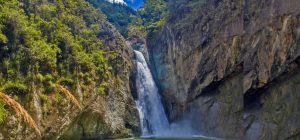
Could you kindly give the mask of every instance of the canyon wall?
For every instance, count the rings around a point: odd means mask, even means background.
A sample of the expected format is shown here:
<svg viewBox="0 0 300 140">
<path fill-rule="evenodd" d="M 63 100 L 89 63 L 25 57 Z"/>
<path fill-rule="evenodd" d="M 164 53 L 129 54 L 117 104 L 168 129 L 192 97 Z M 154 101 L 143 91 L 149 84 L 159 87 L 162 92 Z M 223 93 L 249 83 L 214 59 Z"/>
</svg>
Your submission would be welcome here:
<svg viewBox="0 0 300 140">
<path fill-rule="evenodd" d="M 161 32 L 156 33 L 148 42 L 151 61 L 164 99 L 169 117 L 172 121 L 178 120 L 188 114 L 192 116 L 193 127 L 203 134 L 218 137 L 237 139 L 296 139 L 300 137 L 300 122 L 296 119 L 300 117 L 299 88 L 299 80 L 300 30 L 300 3 L 296 0 L 242 0 L 238 1 L 228 0 L 215 0 L 211 1 L 203 0 L 177 0 L 169 2 L 170 16 L 168 21 Z"/>
<path fill-rule="evenodd" d="M 50 95 L 43 95 L 42 90 L 44 87 L 38 83 L 34 83 L 33 94 L 29 94 L 22 96 L 14 96 L 13 98 L 19 102 L 28 112 L 33 118 L 42 134 L 39 135 L 26 123 L 18 116 L 10 106 L 5 106 L 7 109 L 7 115 L 4 120 L 0 123 L 0 139 L 71 139 L 101 139 L 127 137 L 138 135 L 139 131 L 139 122 L 138 113 L 131 93 L 129 77 L 130 77 L 133 67 L 132 61 L 133 51 L 126 43 L 124 39 L 111 24 L 105 22 L 101 25 L 103 29 L 100 33 L 99 37 L 103 40 L 107 51 L 115 52 L 117 57 L 109 60 L 112 67 L 112 74 L 103 93 L 100 93 L 98 89 L 95 85 L 96 80 L 91 83 L 93 84 L 86 84 L 79 80 L 76 88 L 66 87 L 79 103 L 82 109 L 81 109 L 63 94 L 61 93 L 54 93 Z"/>
</svg>

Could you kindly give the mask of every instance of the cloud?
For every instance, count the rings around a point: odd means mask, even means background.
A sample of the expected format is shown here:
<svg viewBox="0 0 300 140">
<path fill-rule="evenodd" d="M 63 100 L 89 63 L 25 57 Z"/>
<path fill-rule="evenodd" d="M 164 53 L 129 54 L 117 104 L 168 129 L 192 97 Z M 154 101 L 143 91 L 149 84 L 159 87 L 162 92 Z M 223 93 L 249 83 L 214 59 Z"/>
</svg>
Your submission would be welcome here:
<svg viewBox="0 0 300 140">
<path fill-rule="evenodd" d="M 125 0 L 107 0 L 108 2 L 115 3 L 125 4 L 125 5 L 127 4 L 123 1 Z"/>
</svg>

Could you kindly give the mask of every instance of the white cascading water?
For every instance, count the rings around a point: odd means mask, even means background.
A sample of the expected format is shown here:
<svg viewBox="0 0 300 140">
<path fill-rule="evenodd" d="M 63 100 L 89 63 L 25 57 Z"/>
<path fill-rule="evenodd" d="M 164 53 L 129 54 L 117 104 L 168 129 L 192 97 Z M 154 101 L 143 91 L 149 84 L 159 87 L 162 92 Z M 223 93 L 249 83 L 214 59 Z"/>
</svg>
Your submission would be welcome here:
<svg viewBox="0 0 300 140">
<path fill-rule="evenodd" d="M 136 84 L 137 92 L 138 96 L 138 100 L 136 101 L 138 110 L 139 112 L 142 131 L 142 137 L 153 136 L 160 136 L 164 135 L 165 131 L 169 129 L 170 127 L 166 114 L 164 110 L 160 95 L 159 94 L 158 89 L 155 83 L 152 75 L 145 59 L 142 53 L 138 51 L 135 51 L 137 67 Z"/>
</svg>

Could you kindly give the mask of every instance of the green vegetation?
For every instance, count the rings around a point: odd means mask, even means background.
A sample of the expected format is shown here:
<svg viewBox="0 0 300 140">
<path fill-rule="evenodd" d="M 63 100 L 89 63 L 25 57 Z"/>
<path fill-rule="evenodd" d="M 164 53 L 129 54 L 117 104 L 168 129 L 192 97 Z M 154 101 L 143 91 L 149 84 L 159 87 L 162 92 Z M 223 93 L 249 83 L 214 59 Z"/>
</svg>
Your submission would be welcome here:
<svg viewBox="0 0 300 140">
<path fill-rule="evenodd" d="M 145 37 L 162 26 L 166 18 L 166 3 L 162 0 L 146 1 L 145 7 L 137 11 L 121 5 L 105 5 L 90 1 L 94 6 L 99 7 L 107 16 L 107 17 L 84 0 L 0 0 L 0 91 L 8 98 L 13 97 L 16 103 L 25 104 L 29 106 L 27 101 L 31 99 L 33 93 L 38 93 L 44 111 L 48 110 L 52 103 L 60 102 L 65 97 L 61 95 L 57 86 L 60 85 L 74 93 L 79 85 L 82 92 L 85 97 L 89 95 L 90 88 L 94 87 L 99 94 L 103 94 L 109 85 L 108 80 L 113 76 L 122 71 L 127 72 L 125 61 L 120 53 L 123 50 L 119 48 L 124 46 L 120 37 L 112 35 L 111 26 L 105 22 L 108 18 L 119 30 L 124 36 L 141 35 Z M 0 122 L 4 120 L 6 113 L 4 102 L 0 102 Z M 110 9 L 113 13 L 107 13 Z M 113 6 L 115 11 L 109 6 Z"/>
<path fill-rule="evenodd" d="M 105 83 L 111 75 L 111 67 L 107 60 L 112 57 L 110 52 L 108 53 L 105 51 L 110 49 L 103 45 L 104 39 L 100 39 L 103 31 L 102 26 L 106 20 L 106 17 L 83 0 L 42 0 L 0 0 L 0 90 L 11 95 L 22 95 L 30 93 L 33 85 L 39 85 L 45 88 L 43 92 L 46 94 L 55 93 L 53 84 L 57 83 L 73 88 L 76 86 L 76 79 L 87 85 L 91 84 L 92 80 L 96 82 L 96 86 L 103 90 Z"/>
<path fill-rule="evenodd" d="M 108 2 L 104 0 L 88 0 L 92 5 L 98 8 L 107 16 L 109 21 L 119 30 L 124 37 L 126 37 L 136 35 L 147 37 L 147 35 L 151 35 L 152 33 L 157 31 L 163 26 L 166 21 L 168 13 L 167 8 L 167 1 L 165 0 L 145 0 L 145 2 L 144 7 L 143 7 L 137 11 L 135 11 L 132 9 L 126 6 L 119 4 L 114 3 L 114 4 Z"/>
<path fill-rule="evenodd" d="M 28 92 L 27 89 L 28 89 L 26 85 L 25 84 L 14 81 L 15 82 L 11 81 L 7 81 L 7 82 L 3 84 L 1 88 L 2 88 L 1 91 L 4 91 L 6 93 L 10 93 L 16 95 L 24 95 Z"/>
<path fill-rule="evenodd" d="M 143 22 L 141 24 L 138 22 L 132 23 L 129 30 L 133 32 L 138 31 L 143 32 L 147 32 L 148 37 L 151 37 L 153 33 L 154 33 L 160 30 L 166 22 L 168 15 L 167 0 L 145 0 L 145 3 L 143 8 L 141 8 L 138 12 Z"/>
<path fill-rule="evenodd" d="M 128 35 L 128 27 L 132 21 L 133 18 L 138 18 L 138 16 L 137 12 L 130 8 L 121 4 L 115 3 L 113 4 L 104 0 L 86 0 L 89 2 L 95 7 L 99 8 L 106 16 L 107 14 L 108 21 L 114 25 L 123 36 L 127 37 Z"/>
<path fill-rule="evenodd" d="M 6 111 L 4 102 L 1 100 L 0 101 L 0 124 L 3 122 L 6 117 L 7 113 Z"/>
</svg>

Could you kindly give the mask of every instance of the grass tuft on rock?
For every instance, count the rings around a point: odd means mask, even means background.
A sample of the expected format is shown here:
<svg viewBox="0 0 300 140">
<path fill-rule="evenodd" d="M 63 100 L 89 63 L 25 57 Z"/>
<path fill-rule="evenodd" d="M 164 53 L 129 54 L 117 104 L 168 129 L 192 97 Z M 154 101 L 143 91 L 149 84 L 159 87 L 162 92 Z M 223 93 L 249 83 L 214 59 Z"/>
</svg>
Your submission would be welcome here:
<svg viewBox="0 0 300 140">
<path fill-rule="evenodd" d="M 60 85 L 57 85 L 57 87 L 61 93 L 62 91 L 63 95 L 64 93 L 66 97 L 75 105 L 81 110 L 82 110 L 82 107 L 78 100 L 75 98 L 73 94 L 71 94 L 71 92 L 67 89 Z"/>
<path fill-rule="evenodd" d="M 41 133 L 38 127 L 35 122 L 26 110 L 16 101 L 9 96 L 1 92 L 0 93 L 0 100 L 1 98 L 3 102 L 9 106 L 13 108 L 16 113 L 18 117 L 23 118 L 23 119 L 30 127 L 34 129 L 39 136 L 41 136 Z"/>
</svg>

